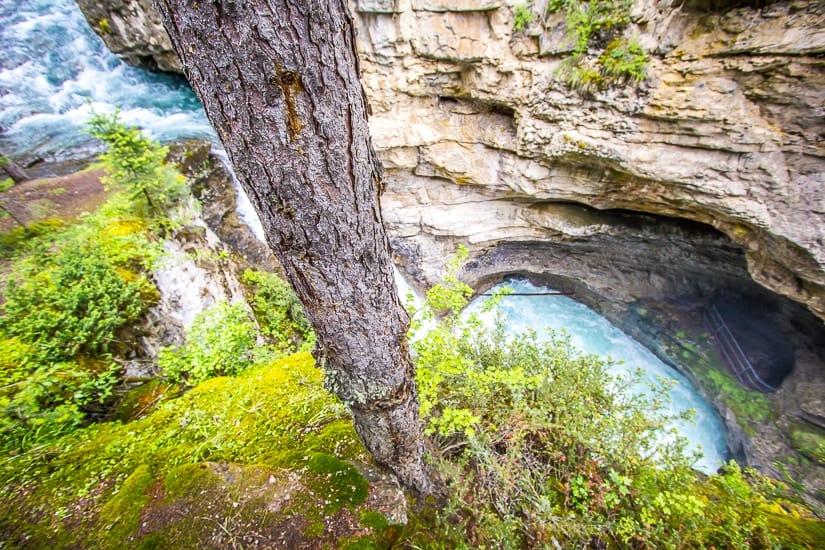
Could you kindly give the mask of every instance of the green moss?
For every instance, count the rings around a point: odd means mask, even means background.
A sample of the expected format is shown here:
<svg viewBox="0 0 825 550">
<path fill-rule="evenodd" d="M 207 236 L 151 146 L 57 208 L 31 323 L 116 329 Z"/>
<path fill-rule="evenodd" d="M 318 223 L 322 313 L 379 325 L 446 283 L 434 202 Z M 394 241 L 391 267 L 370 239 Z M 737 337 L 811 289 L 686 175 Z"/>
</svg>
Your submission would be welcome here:
<svg viewBox="0 0 825 550">
<path fill-rule="evenodd" d="M 825 548 L 825 523 L 811 518 L 802 518 L 782 513 L 767 513 L 768 523 L 768 528 L 782 543 L 782 547 L 789 550 L 818 549 Z"/>
<path fill-rule="evenodd" d="M 379 530 L 383 530 L 390 526 L 386 517 L 379 512 L 369 510 L 362 512 L 359 516 L 359 520 L 364 526 Z"/>
<path fill-rule="evenodd" d="M 704 377 L 714 390 L 718 392 L 725 403 L 736 415 L 740 421 L 746 421 L 766 422 L 772 417 L 773 413 L 770 400 L 763 394 L 743 388 L 730 374 L 721 370 L 709 370 L 704 373 Z"/>
<path fill-rule="evenodd" d="M 345 506 L 351 508 L 365 501 L 368 493 L 368 482 L 353 466 L 331 455 L 322 453 L 313 453 L 306 458 L 305 463 L 306 468 L 314 475 L 307 476 L 307 484 L 310 490 L 322 497 L 325 503 L 322 511 L 327 514 L 333 513 Z"/>
<path fill-rule="evenodd" d="M 172 386 L 164 384 L 159 379 L 155 379 L 139 385 L 129 391 L 125 398 L 119 403 L 112 414 L 112 419 L 127 422 L 144 416 L 153 411 L 156 406 L 163 400 L 166 395 L 172 388 Z"/>
<path fill-rule="evenodd" d="M 809 459 L 820 464 L 825 464 L 825 435 L 822 430 L 815 428 L 814 426 L 798 423 L 790 432 L 792 444 L 796 450 Z"/>
<path fill-rule="evenodd" d="M 387 548 L 386 546 L 380 545 L 370 536 L 363 537 L 359 537 L 346 541 L 342 541 L 341 547 L 345 550 L 378 550 L 382 548 Z"/>
<path fill-rule="evenodd" d="M 138 527 L 141 510 L 148 500 L 147 490 L 153 479 L 149 468 L 145 465 L 139 465 L 125 481 L 118 492 L 101 508 L 98 518 L 100 526 L 100 544 L 107 547 L 114 547 L 125 541 Z"/>
<path fill-rule="evenodd" d="M 86 513 L 94 515 L 107 501 L 125 503 L 125 496 L 118 501 L 111 501 L 127 485 L 135 487 L 135 472 L 152 472 L 164 483 L 165 503 L 193 495 L 197 486 L 205 487 L 217 479 L 214 469 L 204 468 L 202 462 L 247 464 L 242 478 L 263 487 L 270 475 L 281 479 L 273 467 L 283 466 L 296 471 L 305 469 L 306 484 L 313 484 L 328 502 L 327 511 L 364 502 L 367 483 L 345 460 L 368 460 L 343 406 L 322 387 L 322 376 L 309 353 L 300 353 L 249 371 L 236 378 L 213 378 L 179 397 L 162 402 L 153 413 L 127 424 L 111 423 L 91 425 L 41 448 L 7 457 L 0 464 L 0 517 L 5 517 L 4 533 L 31 537 L 34 532 L 43 532 L 42 541 L 49 540 L 49 532 L 77 533 L 79 522 L 58 511 L 76 509 L 81 499 L 92 500 Z M 170 540 L 193 525 L 172 528 L 158 540 Z M 288 455 L 308 459 L 286 464 Z M 250 500 L 249 509 L 267 507 L 265 503 L 254 505 Z M 310 509 L 316 502 L 308 497 L 304 501 Z M 92 537 L 86 531 L 79 537 Z"/>
<path fill-rule="evenodd" d="M 165 499 L 169 501 L 189 496 L 197 493 L 212 484 L 217 479 L 207 463 L 198 463 L 194 464 L 186 464 L 175 468 L 166 475 L 164 482 Z"/>
</svg>

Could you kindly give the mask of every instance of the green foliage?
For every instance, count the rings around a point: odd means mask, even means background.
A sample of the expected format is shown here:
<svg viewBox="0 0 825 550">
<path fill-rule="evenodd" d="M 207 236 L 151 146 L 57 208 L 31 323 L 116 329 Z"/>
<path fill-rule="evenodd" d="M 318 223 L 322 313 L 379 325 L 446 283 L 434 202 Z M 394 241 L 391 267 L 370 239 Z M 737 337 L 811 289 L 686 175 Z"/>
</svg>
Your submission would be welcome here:
<svg viewBox="0 0 825 550">
<path fill-rule="evenodd" d="M 0 192 L 6 191 L 7 190 L 14 186 L 14 180 L 11 178 L 0 179 Z"/>
<path fill-rule="evenodd" d="M 0 234 L 0 259 L 9 260 L 31 249 L 33 245 L 38 245 L 43 242 L 39 239 L 64 227 L 64 222 L 58 219 L 52 218 L 48 218 L 30 224 L 26 227 L 16 227 L 4 233 Z"/>
<path fill-rule="evenodd" d="M 0 337 L 3 343 L 3 384 L 0 390 L 0 444 L 1 448 L 29 447 L 43 443 L 77 427 L 89 412 L 99 412 L 111 401 L 113 389 L 118 381 L 119 369 L 110 359 L 118 344 L 117 334 L 122 327 L 136 320 L 154 298 L 154 288 L 142 274 L 156 255 L 156 246 L 148 242 L 145 224 L 135 219 L 112 219 L 106 212 L 85 217 L 79 224 L 68 226 L 45 224 L 43 231 L 33 228 L 26 240 L 10 241 L 9 256 L 15 258 L 8 276 L 0 318 Z"/>
<path fill-rule="evenodd" d="M 286 354 L 301 351 L 311 351 L 315 346 L 315 335 L 307 319 L 302 305 L 289 284 L 276 274 L 251 270 L 245 270 L 242 276 L 242 281 L 251 288 L 252 295 L 249 301 L 263 335 L 272 342 L 275 349 L 280 353 Z"/>
<path fill-rule="evenodd" d="M 623 38 L 618 38 L 611 41 L 598 60 L 602 73 L 605 77 L 618 81 L 625 79 L 634 82 L 641 82 L 647 78 L 646 72 L 648 64 L 647 56 L 642 47 L 634 40 L 629 41 Z"/>
<path fill-rule="evenodd" d="M 139 128 L 127 126 L 119 120 L 119 110 L 109 114 L 93 113 L 88 123 L 88 130 L 91 136 L 103 142 L 108 150 L 99 156 L 108 174 L 104 182 L 112 185 L 124 187 L 129 190 L 131 201 L 141 215 L 150 215 L 163 222 L 166 211 L 187 194 L 184 178 L 164 162 L 169 150 L 143 135 Z"/>
<path fill-rule="evenodd" d="M 118 328 L 136 319 L 143 312 L 140 281 L 129 282 L 120 275 L 113 264 L 100 249 L 87 242 L 79 242 L 77 247 L 64 248 L 49 259 L 22 263 L 9 283 L 5 293 L 4 315 L 0 319 L 0 331 L 30 344 L 36 352 L 36 360 L 46 363 L 70 360 L 79 354 L 95 357 L 110 352 Z"/>
<path fill-rule="evenodd" d="M 432 309 L 450 312 L 426 336 L 413 340 L 422 419 L 440 454 L 439 468 L 453 491 L 449 506 L 430 523 L 431 532 L 414 535 L 417 546 L 518 548 L 525 547 L 584 547 L 597 541 L 610 547 L 668 548 L 693 547 L 771 547 L 775 542 L 767 509 L 771 484 L 753 471 L 742 472 L 733 462 L 703 482 L 690 467 L 695 457 L 686 456 L 684 439 L 677 437 L 666 409 L 667 387 L 651 387 L 646 397 L 637 395 L 638 379 L 612 376 L 607 361 L 575 350 L 566 334 L 552 333 L 541 339 L 533 332 L 509 337 L 498 322 L 490 329 L 475 315 L 456 315 L 468 295 L 452 271 L 444 285 L 427 295 L 439 297 L 436 305 L 425 308 L 424 317 L 433 318 Z"/>
<path fill-rule="evenodd" d="M 573 51 L 570 58 L 559 67 L 560 74 L 572 88 L 590 91 L 613 84 L 630 82 L 636 84 L 647 78 L 648 57 L 641 46 L 634 40 L 628 40 L 620 36 L 630 21 L 630 13 L 634 0 L 551 0 L 548 5 L 548 12 L 564 12 L 569 36 L 573 44 Z M 594 60 L 590 55 L 592 49 L 601 52 Z"/>
<path fill-rule="evenodd" d="M 791 431 L 791 440 L 793 445 L 799 452 L 812 461 L 825 465 L 825 432 L 810 425 L 800 425 Z"/>
<path fill-rule="evenodd" d="M 532 2 L 526 2 L 526 3 L 515 5 L 512 9 L 514 17 L 514 30 L 518 32 L 522 30 L 533 21 L 534 17 L 532 10 Z"/>
<path fill-rule="evenodd" d="M 130 423 L 104 423 L 88 425 L 59 440 L 18 454 L 0 456 L 0 529 L 14 540 L 26 540 L 29 547 L 119 548 L 141 546 L 132 538 L 141 524 L 137 519 L 153 510 L 171 524 L 156 536 L 161 548 L 202 547 L 195 543 L 187 546 L 185 536 L 197 540 L 200 533 L 222 532 L 218 525 L 199 522 L 205 516 L 228 518 L 242 511 L 254 519 L 254 524 L 278 525 L 292 514 L 304 514 L 314 521 L 322 519 L 325 506 L 331 513 L 364 501 L 367 481 L 347 462 L 369 460 L 341 403 L 323 389 L 322 376 L 309 353 L 301 353 L 264 366 L 249 369 L 236 378 L 222 377 L 210 379 L 174 399 L 167 399 L 152 413 Z M 285 506 L 278 514 L 270 507 L 278 495 Z M 165 512 L 170 508 L 193 511 L 185 517 Z M 158 487 L 159 498 L 152 501 L 152 486 Z"/>
<path fill-rule="evenodd" d="M 196 384 L 213 377 L 236 375 L 253 364 L 253 351 L 256 341 L 257 333 L 254 323 L 250 320 L 243 303 L 230 304 L 222 301 L 198 314 L 186 335 L 186 342 L 184 346 L 161 348 L 158 357 L 158 363 L 167 378 L 177 382 L 185 380 L 190 384 Z"/>
<path fill-rule="evenodd" d="M 718 392 L 724 402 L 734 413 L 746 431 L 750 431 L 749 423 L 754 421 L 762 423 L 769 420 L 773 414 L 770 400 L 763 394 L 743 388 L 730 374 L 722 370 L 713 369 L 705 371 L 703 376 L 713 391 Z"/>
</svg>

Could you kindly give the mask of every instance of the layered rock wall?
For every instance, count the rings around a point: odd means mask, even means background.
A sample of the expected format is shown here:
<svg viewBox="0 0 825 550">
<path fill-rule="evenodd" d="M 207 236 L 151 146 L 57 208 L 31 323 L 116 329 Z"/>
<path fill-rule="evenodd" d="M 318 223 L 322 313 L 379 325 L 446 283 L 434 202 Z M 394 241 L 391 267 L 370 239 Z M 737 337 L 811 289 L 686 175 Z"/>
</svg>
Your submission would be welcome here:
<svg viewBox="0 0 825 550">
<path fill-rule="evenodd" d="M 160 17 L 151 0 L 76 0 L 91 28 L 101 37 L 108 48 L 130 64 L 154 71 L 182 72 L 180 62 L 164 29 Z"/>
<path fill-rule="evenodd" d="M 386 167 L 385 214 L 398 251 L 422 283 L 431 282 L 458 241 L 479 253 L 503 242 L 576 240 L 584 230 L 549 204 L 574 202 L 601 210 L 620 209 L 693 220 L 715 227 L 744 248 L 751 277 L 768 288 L 804 304 L 820 318 L 825 318 L 825 116 L 825 2 L 774 2 L 760 9 L 646 0 L 635 1 L 627 36 L 634 36 L 650 53 L 649 79 L 638 89 L 625 85 L 586 94 L 569 88 L 557 72 L 573 47 L 562 15 L 546 13 L 547 0 L 533 1 L 534 20 L 522 31 L 514 31 L 513 0 L 350 0 L 358 28 L 364 83 L 372 108 L 372 137 Z M 180 72 L 180 67 L 150 0 L 77 0 L 90 23 L 113 50 L 129 62 Z M 585 231 L 598 231 L 596 222 Z"/>
<path fill-rule="evenodd" d="M 825 167 L 823 146 L 825 86 L 825 6 L 822 2 L 774 4 L 761 10 L 742 8 L 719 13 L 685 12 L 665 2 L 636 1 L 630 30 L 651 53 L 649 78 L 638 91 L 627 85 L 585 94 L 571 89 L 556 75 L 570 48 L 562 18 L 544 14 L 543 2 L 535 2 L 536 19 L 524 32 L 516 32 L 508 1 L 398 0 L 394 2 L 359 1 L 352 3 L 358 16 L 364 80 L 373 109 L 371 132 L 387 171 L 386 218 L 400 251 L 411 258 L 423 280 L 430 280 L 457 240 L 479 252 L 507 241 L 575 241 L 600 230 L 598 215 L 584 228 L 553 204 L 574 202 L 601 210 L 619 209 L 693 220 L 715 227 L 744 248 L 752 277 L 772 290 L 806 304 L 818 317 L 825 317 Z"/>
</svg>

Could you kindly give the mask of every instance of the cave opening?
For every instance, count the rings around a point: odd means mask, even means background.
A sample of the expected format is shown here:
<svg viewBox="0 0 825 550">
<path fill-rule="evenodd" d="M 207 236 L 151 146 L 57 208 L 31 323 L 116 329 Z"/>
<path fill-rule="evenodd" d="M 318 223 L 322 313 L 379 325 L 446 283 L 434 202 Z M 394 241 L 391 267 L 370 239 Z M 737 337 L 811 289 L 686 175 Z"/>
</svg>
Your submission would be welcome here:
<svg viewBox="0 0 825 550">
<path fill-rule="evenodd" d="M 759 285 L 750 276 L 744 249 L 714 227 L 694 221 L 622 210 L 603 210 L 577 205 L 600 223 L 602 230 L 577 236 L 518 242 L 499 242 L 475 255 L 464 269 L 464 279 L 479 292 L 513 276 L 526 277 L 537 284 L 573 294 L 575 299 L 596 310 L 672 365 L 679 365 L 685 345 L 669 345 L 668 340 L 688 340 L 704 348 L 745 388 L 766 393 L 775 392 L 793 371 L 798 350 L 811 351 L 825 361 L 825 326 L 806 307 Z"/>
</svg>

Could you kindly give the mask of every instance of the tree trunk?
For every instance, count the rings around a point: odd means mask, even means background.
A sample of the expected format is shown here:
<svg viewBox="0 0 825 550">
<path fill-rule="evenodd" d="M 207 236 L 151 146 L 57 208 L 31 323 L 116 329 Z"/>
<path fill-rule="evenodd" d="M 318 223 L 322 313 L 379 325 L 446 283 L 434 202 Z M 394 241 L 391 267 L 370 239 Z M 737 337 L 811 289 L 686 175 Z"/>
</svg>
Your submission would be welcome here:
<svg viewBox="0 0 825 550">
<path fill-rule="evenodd" d="M 27 174 L 24 169 L 5 155 L 4 151 L 0 150 L 0 163 L 2 168 L 15 183 L 19 183 L 31 179 Z"/>
<path fill-rule="evenodd" d="M 225 0 L 221 1 L 155 0 L 187 76 L 200 99 L 262 221 L 268 240 L 305 308 L 323 349 L 315 355 L 326 372 L 326 384 L 351 408 L 357 432 L 377 461 L 393 470 L 404 485 L 426 495 L 436 489 L 423 460 L 424 443 L 419 420 L 413 368 L 405 339 L 409 320 L 396 295 L 388 243 L 377 197 L 381 171 L 369 138 L 365 97 L 360 84 L 352 21 L 345 0 Z"/>
</svg>

